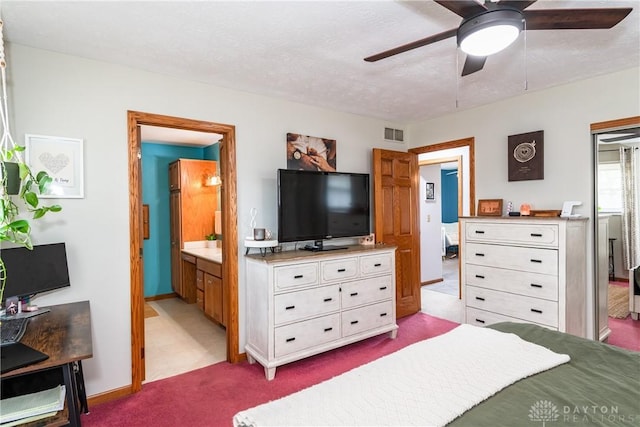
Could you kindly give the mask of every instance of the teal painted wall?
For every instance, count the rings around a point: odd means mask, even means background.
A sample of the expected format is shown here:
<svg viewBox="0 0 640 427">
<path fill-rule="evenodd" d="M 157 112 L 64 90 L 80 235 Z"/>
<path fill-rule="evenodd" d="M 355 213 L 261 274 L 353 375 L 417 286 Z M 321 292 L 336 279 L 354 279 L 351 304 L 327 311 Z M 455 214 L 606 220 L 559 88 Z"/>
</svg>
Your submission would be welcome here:
<svg viewBox="0 0 640 427">
<path fill-rule="evenodd" d="M 171 286 L 170 249 L 169 187 L 168 168 L 169 163 L 179 158 L 218 160 L 219 156 L 218 143 L 210 147 L 190 147 L 142 142 L 142 190 L 143 204 L 149 205 L 149 218 L 150 238 L 143 241 L 144 291 L 145 297 L 167 294 L 173 292 Z"/>
<path fill-rule="evenodd" d="M 458 179 L 457 174 L 452 174 L 448 175 L 452 170 L 441 170 L 441 194 L 442 201 L 441 205 L 442 209 L 442 223 L 453 223 L 458 221 Z"/>
</svg>

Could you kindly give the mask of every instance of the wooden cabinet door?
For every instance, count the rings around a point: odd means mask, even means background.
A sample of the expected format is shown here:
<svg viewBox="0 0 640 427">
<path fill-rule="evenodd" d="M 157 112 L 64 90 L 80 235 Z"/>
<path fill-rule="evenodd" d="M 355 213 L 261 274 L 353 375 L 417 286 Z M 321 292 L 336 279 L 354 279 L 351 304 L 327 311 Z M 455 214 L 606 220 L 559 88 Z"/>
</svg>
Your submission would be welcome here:
<svg viewBox="0 0 640 427">
<path fill-rule="evenodd" d="M 204 273 L 204 310 L 207 315 L 215 321 L 223 325 L 223 307 L 222 300 L 223 296 L 222 287 L 222 279 L 207 273 Z"/>
<path fill-rule="evenodd" d="M 171 262 L 171 282 L 172 288 L 179 296 L 183 297 L 183 292 L 181 284 L 181 229 L 180 192 L 172 192 L 170 195 L 170 240 Z"/>
</svg>

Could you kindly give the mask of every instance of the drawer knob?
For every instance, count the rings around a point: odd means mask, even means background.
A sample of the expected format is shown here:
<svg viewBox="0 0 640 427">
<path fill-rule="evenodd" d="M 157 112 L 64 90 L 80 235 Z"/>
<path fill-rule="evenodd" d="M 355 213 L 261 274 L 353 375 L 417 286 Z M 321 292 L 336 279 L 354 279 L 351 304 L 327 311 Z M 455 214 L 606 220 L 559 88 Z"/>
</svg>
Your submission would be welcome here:
<svg viewBox="0 0 640 427">
<path fill-rule="evenodd" d="M 355 293 L 351 293 L 350 296 L 357 296 L 358 294 L 358 292 L 353 292 Z"/>
<path fill-rule="evenodd" d="M 482 253 L 476 253 L 475 255 L 479 257 L 483 257 L 486 255 Z"/>
<path fill-rule="evenodd" d="M 380 316 L 380 317 L 384 317 L 388 315 L 387 314 L 385 311 L 385 313 L 381 313 Z"/>
<path fill-rule="evenodd" d="M 529 260 L 533 263 L 542 263 L 542 260 L 534 259 Z"/>
<path fill-rule="evenodd" d="M 327 327 L 329 328 L 324 328 L 324 332 L 328 332 L 332 330 L 334 328 L 330 327 Z"/>
<path fill-rule="evenodd" d="M 333 298 L 326 298 L 325 297 L 324 302 L 328 302 L 332 301 Z"/>
<path fill-rule="evenodd" d="M 383 264 L 379 263 L 376 263 L 375 262 L 374 267 L 379 267 Z"/>
<path fill-rule="evenodd" d="M 299 274 L 301 275 L 296 275 L 295 274 L 294 279 L 298 279 L 303 278 L 303 275 Z"/>
<path fill-rule="evenodd" d="M 478 234 L 484 234 L 486 233 L 482 230 L 475 230 L 475 233 Z"/>
<path fill-rule="evenodd" d="M 349 323 L 353 325 L 359 323 L 359 321 L 357 320 L 353 321 L 352 321 Z"/>
<path fill-rule="evenodd" d="M 476 278 L 483 279 L 486 277 L 482 275 L 475 275 Z"/>
<path fill-rule="evenodd" d="M 290 338 L 288 338 L 287 337 L 286 342 L 291 342 L 295 341 L 296 338 L 294 337 Z"/>
<path fill-rule="evenodd" d="M 295 308 L 295 305 L 290 305 L 292 306 L 286 306 L 285 309 L 287 310 L 291 310 Z"/>
<path fill-rule="evenodd" d="M 476 322 L 483 324 L 485 324 L 485 321 L 480 319 L 476 319 L 475 318 Z"/>
<path fill-rule="evenodd" d="M 340 273 L 347 271 L 346 270 L 345 268 L 341 268 L 336 271 Z"/>
<path fill-rule="evenodd" d="M 481 297 L 477 297 L 476 295 L 475 299 L 481 301 L 485 301 L 485 298 Z"/>
<path fill-rule="evenodd" d="M 538 284 L 532 283 L 529 285 L 532 287 L 538 288 L 542 288 L 543 286 Z"/>
<path fill-rule="evenodd" d="M 380 290 L 383 291 L 381 290 L 386 290 L 387 288 L 387 286 L 383 286 L 378 289 Z"/>
<path fill-rule="evenodd" d="M 537 309 L 533 309 L 532 307 L 531 312 L 537 313 L 540 314 L 544 313 L 542 312 L 544 311 Z"/>
<path fill-rule="evenodd" d="M 542 237 L 542 234 L 540 233 L 531 233 L 531 235 L 530 233 L 531 237 Z"/>
</svg>

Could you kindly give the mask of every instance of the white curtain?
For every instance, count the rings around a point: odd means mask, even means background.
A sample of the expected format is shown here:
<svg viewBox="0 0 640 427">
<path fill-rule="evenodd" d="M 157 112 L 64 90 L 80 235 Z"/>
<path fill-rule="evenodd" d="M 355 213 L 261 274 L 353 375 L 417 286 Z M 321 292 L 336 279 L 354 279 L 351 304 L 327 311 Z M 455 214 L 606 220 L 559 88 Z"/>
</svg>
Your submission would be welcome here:
<svg viewBox="0 0 640 427">
<path fill-rule="evenodd" d="M 622 189 L 623 201 L 622 224 L 622 244 L 623 260 L 626 270 L 636 269 L 640 264 L 640 207 L 638 193 L 640 176 L 638 174 L 638 167 L 640 167 L 640 149 L 632 147 L 623 147 L 620 148 L 620 157 L 622 172 Z"/>
</svg>

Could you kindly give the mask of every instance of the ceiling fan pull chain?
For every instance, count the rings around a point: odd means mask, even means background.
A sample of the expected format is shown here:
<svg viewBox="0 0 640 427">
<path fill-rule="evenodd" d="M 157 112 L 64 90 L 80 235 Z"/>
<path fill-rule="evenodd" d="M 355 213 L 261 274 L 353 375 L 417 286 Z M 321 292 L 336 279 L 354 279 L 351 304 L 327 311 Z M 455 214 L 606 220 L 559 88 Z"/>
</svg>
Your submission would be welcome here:
<svg viewBox="0 0 640 427">
<path fill-rule="evenodd" d="M 523 30 L 524 36 L 524 75 L 525 79 L 524 84 L 524 90 L 527 91 L 528 89 L 528 78 L 527 57 L 527 24 L 525 19 L 524 21 L 524 32 Z"/>
<path fill-rule="evenodd" d="M 456 48 L 456 73 L 455 71 L 456 79 L 456 85 L 455 106 L 457 110 L 459 106 L 459 79 L 460 81 L 459 72 L 459 50 L 460 49 Z"/>
</svg>

